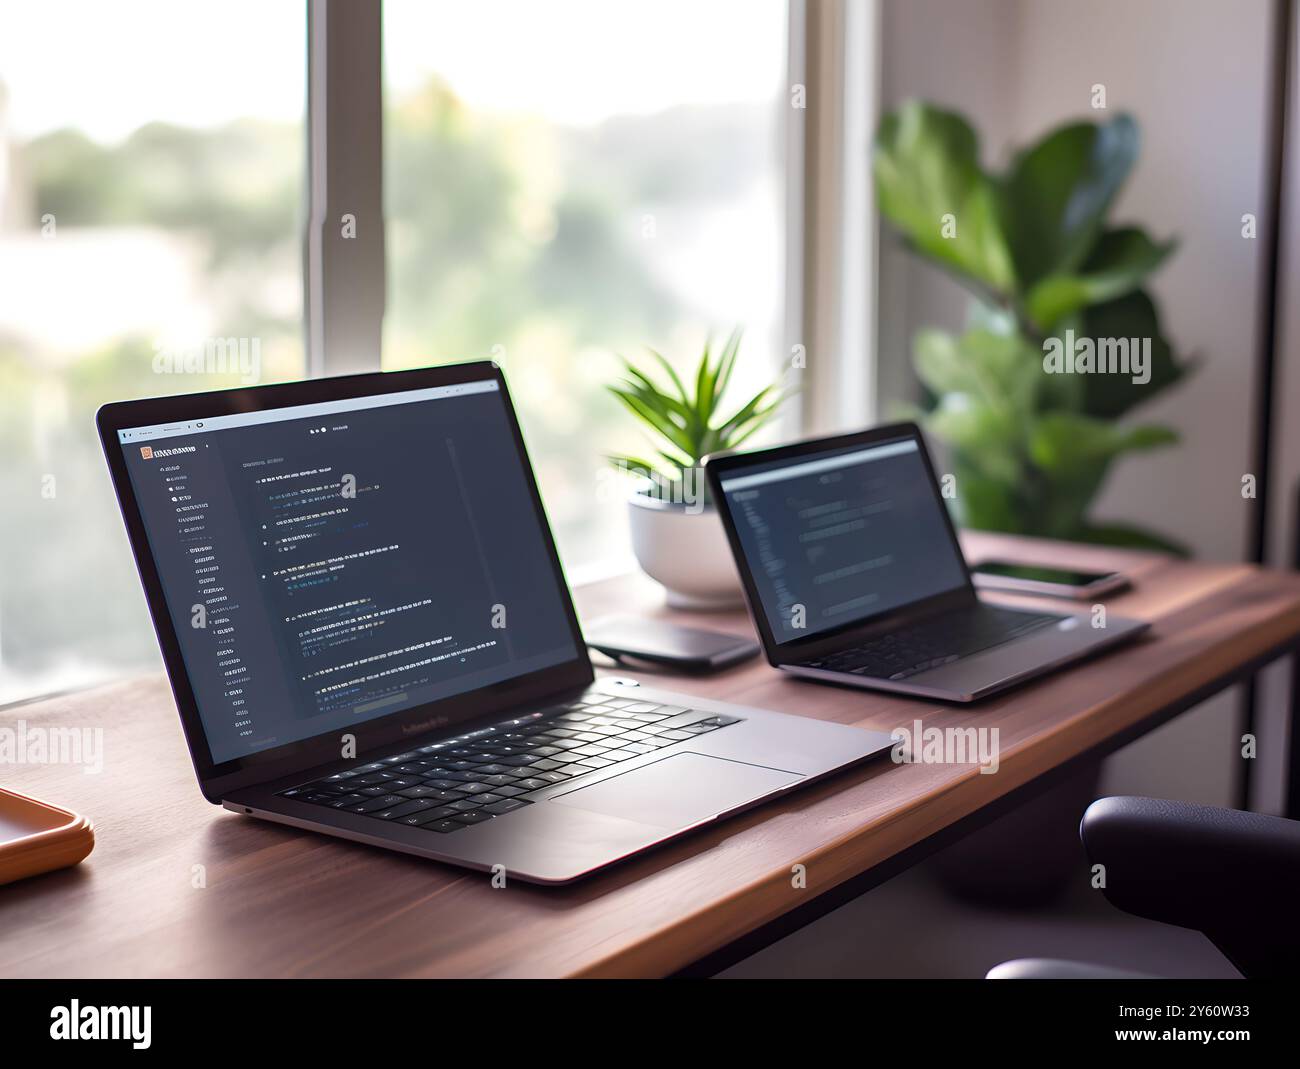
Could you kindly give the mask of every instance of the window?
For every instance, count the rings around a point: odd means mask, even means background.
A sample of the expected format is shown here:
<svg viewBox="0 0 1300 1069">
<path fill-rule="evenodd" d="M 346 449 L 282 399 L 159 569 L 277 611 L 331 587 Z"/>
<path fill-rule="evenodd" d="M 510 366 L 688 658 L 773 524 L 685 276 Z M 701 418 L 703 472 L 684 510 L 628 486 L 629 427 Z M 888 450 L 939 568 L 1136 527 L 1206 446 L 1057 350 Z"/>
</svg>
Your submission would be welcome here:
<svg viewBox="0 0 1300 1069">
<path fill-rule="evenodd" d="M 737 323 L 747 328 L 734 396 L 774 378 L 782 367 L 784 295 L 784 127 L 789 108 L 786 76 L 787 6 L 784 0 L 651 0 L 613 4 L 596 0 L 481 0 L 473 4 L 388 0 L 384 9 L 384 170 L 388 273 L 383 359 L 387 369 L 491 357 L 504 366 L 569 576 L 627 544 L 625 509 L 597 477 L 606 453 L 643 451 L 641 434 L 603 388 L 618 371 L 618 352 L 639 360 L 650 345 L 682 364 L 696 358 L 708 332 L 722 338 Z"/>
<path fill-rule="evenodd" d="M 0 702 L 157 665 L 157 654 L 92 423 L 105 401 L 379 366 L 380 307 L 385 370 L 490 357 L 505 366 L 570 578 L 627 551 L 624 507 L 601 477 L 604 454 L 641 450 L 641 432 L 605 391 L 624 355 L 637 359 L 653 346 L 683 367 L 697 359 L 704 339 L 746 328 L 736 398 L 779 375 L 806 318 L 802 259 L 803 113 L 792 112 L 790 52 L 801 50 L 809 8 L 802 0 L 432 1 L 183 4 L 146 0 L 115 6 L 84 0 L 0 8 L 0 634 Z M 370 244 L 335 241 L 339 212 L 357 194 L 373 219 L 382 174 L 384 228 L 365 230 Z"/>
<path fill-rule="evenodd" d="M 95 409 L 108 400 L 300 377 L 303 369 L 300 245 L 304 177 L 305 11 L 301 5 L 232 0 L 216 6 L 137 0 L 126 7 L 85 0 L 0 6 L 0 481 L 0 701 L 157 664 L 156 649 L 93 426 Z"/>
</svg>

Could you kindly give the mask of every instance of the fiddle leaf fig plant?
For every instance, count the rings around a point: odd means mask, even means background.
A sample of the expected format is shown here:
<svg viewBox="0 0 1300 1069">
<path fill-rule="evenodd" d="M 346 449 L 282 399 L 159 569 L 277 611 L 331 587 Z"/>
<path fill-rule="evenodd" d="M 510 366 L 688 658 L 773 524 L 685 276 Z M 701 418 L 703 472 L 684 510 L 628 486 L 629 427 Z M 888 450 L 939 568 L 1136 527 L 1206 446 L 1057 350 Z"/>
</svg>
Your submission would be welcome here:
<svg viewBox="0 0 1300 1069">
<path fill-rule="evenodd" d="M 656 446 L 653 460 L 627 455 L 613 455 L 606 458 L 616 467 L 653 481 L 668 492 L 681 488 L 682 482 L 708 454 L 738 447 L 771 420 L 788 394 L 778 381 L 770 383 L 725 416 L 722 401 L 732 377 L 739 354 L 742 330 L 737 326 L 715 356 L 707 339 L 694 371 L 684 379 L 664 356 L 653 350 L 648 351 L 666 385 L 661 385 L 649 367 L 639 367 L 623 356 L 624 378 L 607 389 L 640 423 Z"/>
<path fill-rule="evenodd" d="M 1191 365 L 1176 358 L 1144 282 L 1169 257 L 1176 243 L 1154 239 L 1139 227 L 1109 222 L 1112 204 L 1139 157 L 1139 133 L 1134 119 L 1124 114 L 1104 123 L 1076 122 L 1059 127 L 1016 153 L 1000 173 L 981 167 L 977 134 L 962 116 L 914 100 L 883 118 L 874 142 L 873 167 L 879 208 L 911 250 L 946 271 L 972 294 L 968 322 L 961 334 L 925 328 L 913 339 L 913 365 L 932 402 L 917 418 L 946 449 L 958 484 L 954 505 L 959 523 L 974 528 L 1183 551 L 1172 541 L 1134 526 L 1096 521 L 1089 509 L 1116 458 L 1174 444 L 1178 435 L 1168 427 L 1117 422 L 1188 373 Z"/>
</svg>

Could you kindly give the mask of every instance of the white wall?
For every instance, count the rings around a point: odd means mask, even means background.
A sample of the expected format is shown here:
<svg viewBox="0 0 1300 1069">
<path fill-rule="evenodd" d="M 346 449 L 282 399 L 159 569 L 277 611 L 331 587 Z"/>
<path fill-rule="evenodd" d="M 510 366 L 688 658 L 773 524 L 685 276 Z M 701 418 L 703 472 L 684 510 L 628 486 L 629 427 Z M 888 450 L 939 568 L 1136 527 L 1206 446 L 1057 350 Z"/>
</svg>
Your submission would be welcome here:
<svg viewBox="0 0 1300 1069">
<path fill-rule="evenodd" d="M 1139 222 L 1159 237 L 1179 235 L 1182 247 L 1152 281 L 1166 332 L 1180 353 L 1197 355 L 1202 365 L 1194 378 L 1139 410 L 1137 418 L 1167 422 L 1182 432 L 1183 442 L 1168 452 L 1122 461 L 1095 504 L 1095 517 L 1137 522 L 1173 534 L 1205 557 L 1243 559 L 1249 506 L 1240 495 L 1241 476 L 1249 470 L 1251 406 L 1254 384 L 1260 243 L 1241 237 L 1241 215 L 1262 210 L 1272 5 L 1266 0 L 1093 0 L 1089 3 L 1019 0 L 968 3 L 934 0 L 886 0 L 882 29 L 882 103 L 886 109 L 911 96 L 922 96 L 966 113 L 984 136 L 986 165 L 1006 162 L 1008 142 L 1022 142 L 1069 118 L 1105 118 L 1123 109 L 1134 113 L 1142 126 L 1144 151 L 1112 217 Z M 1205 705 L 1118 754 L 1109 762 L 1105 789 L 1231 804 L 1239 762 L 1237 703 L 1227 696 Z M 896 250 L 881 250 L 881 392 L 885 396 L 907 388 L 905 339 L 925 323 L 959 327 L 964 303 L 955 285 Z M 1106 85 L 1107 112 L 1090 109 L 1092 86 Z"/>
</svg>

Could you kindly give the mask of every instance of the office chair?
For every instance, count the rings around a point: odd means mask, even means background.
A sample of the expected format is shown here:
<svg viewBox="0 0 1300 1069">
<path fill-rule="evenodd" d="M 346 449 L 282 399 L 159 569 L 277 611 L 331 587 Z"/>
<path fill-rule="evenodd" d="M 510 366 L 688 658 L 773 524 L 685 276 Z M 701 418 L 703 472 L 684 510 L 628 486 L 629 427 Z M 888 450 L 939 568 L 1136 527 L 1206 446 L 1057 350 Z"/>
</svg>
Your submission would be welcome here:
<svg viewBox="0 0 1300 1069">
<path fill-rule="evenodd" d="M 1246 978 L 1292 976 L 1300 972 L 1300 822 L 1263 814 L 1141 797 L 1122 796 L 1099 799 L 1089 806 L 1080 824 L 1080 835 L 1092 865 L 1104 865 L 1105 895 L 1109 902 L 1129 914 L 1203 932 Z M 988 979 L 1135 978 L 1143 974 L 1051 959 L 1021 959 L 1000 964 L 987 974 Z"/>
</svg>

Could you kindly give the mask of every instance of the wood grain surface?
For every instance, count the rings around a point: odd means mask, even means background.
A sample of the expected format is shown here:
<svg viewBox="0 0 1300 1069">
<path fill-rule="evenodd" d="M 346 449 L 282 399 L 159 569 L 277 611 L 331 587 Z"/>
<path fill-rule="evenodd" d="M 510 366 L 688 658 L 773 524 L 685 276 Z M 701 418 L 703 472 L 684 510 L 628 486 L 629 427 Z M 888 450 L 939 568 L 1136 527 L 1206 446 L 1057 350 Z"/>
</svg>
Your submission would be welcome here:
<svg viewBox="0 0 1300 1069">
<path fill-rule="evenodd" d="M 886 731 L 902 725 L 999 727 L 1002 764 L 995 775 L 981 775 L 975 765 L 874 763 L 704 829 L 570 887 L 544 889 L 515 882 L 494 890 L 487 876 L 238 816 L 207 804 L 199 793 L 165 679 L 151 676 L 0 711 L 0 724 L 103 728 L 103 771 L 94 775 L 70 765 L 0 765 L 0 784 L 90 817 L 95 827 L 96 849 L 80 866 L 0 887 L 0 974 L 14 976 L 639 976 L 671 973 L 900 852 L 1081 753 L 1122 736 L 1160 711 L 1221 684 L 1261 657 L 1300 641 L 1300 577 L 1241 565 L 1185 562 L 1125 551 L 968 534 L 964 539 L 970 558 L 1009 555 L 1050 564 L 1123 569 L 1135 577 L 1135 589 L 1107 600 L 1108 612 L 1152 620 L 1154 632 L 1142 642 L 974 706 L 949 706 L 797 681 L 758 661 L 701 680 L 639 672 L 646 685 Z M 576 596 L 585 619 L 614 612 L 643 612 L 671 619 L 657 586 L 630 575 L 584 588 Z M 687 624 L 750 634 L 743 612 L 680 616 Z M 791 886 L 795 864 L 807 866 L 807 888 Z"/>
</svg>

